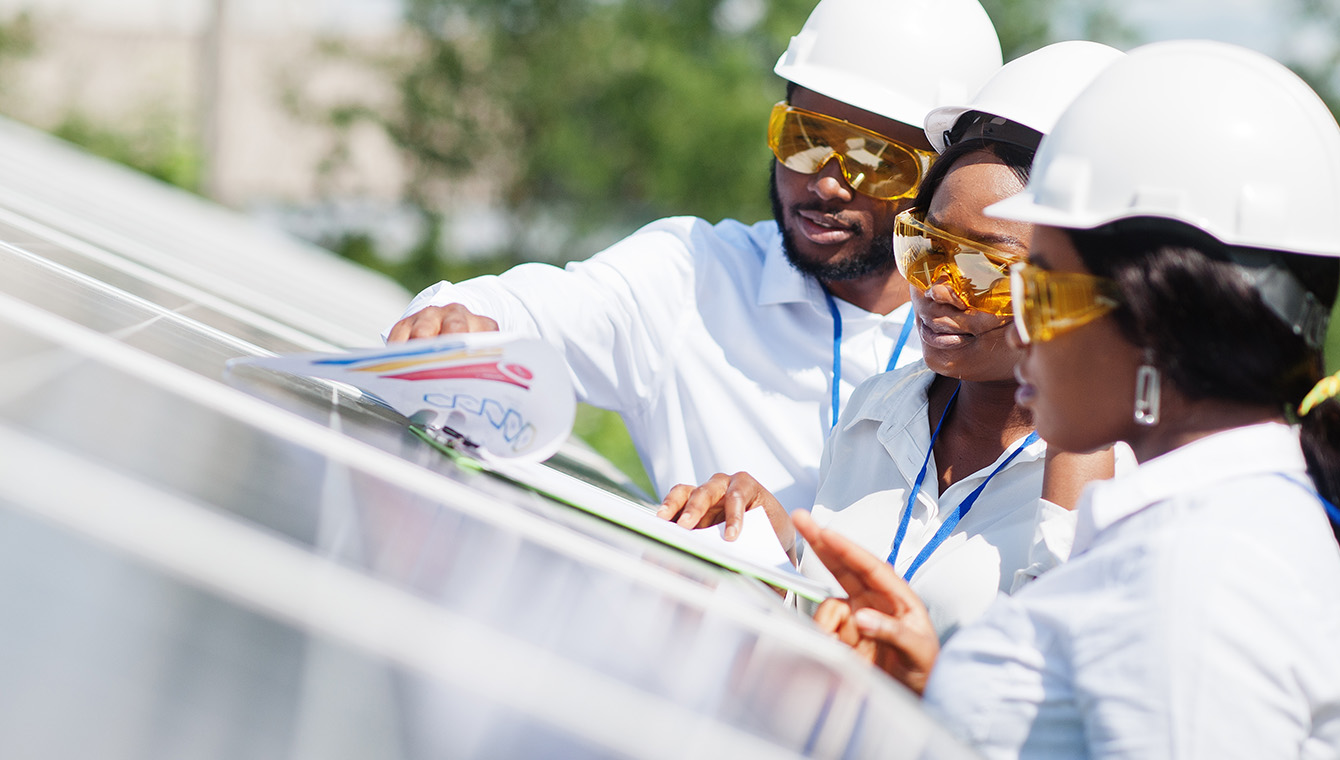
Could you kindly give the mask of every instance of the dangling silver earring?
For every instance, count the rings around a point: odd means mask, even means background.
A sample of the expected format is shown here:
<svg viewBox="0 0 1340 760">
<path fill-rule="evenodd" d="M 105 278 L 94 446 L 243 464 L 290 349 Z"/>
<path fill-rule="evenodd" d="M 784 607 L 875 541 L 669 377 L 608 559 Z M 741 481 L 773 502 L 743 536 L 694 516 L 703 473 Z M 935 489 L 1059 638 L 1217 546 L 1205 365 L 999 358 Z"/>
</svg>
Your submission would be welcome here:
<svg viewBox="0 0 1340 760">
<path fill-rule="evenodd" d="M 1160 374 L 1158 370 L 1152 363 L 1153 356 L 1151 351 L 1146 351 L 1145 362 L 1137 369 L 1134 414 L 1134 421 L 1143 426 L 1154 426 L 1159 422 L 1160 404 Z"/>
</svg>

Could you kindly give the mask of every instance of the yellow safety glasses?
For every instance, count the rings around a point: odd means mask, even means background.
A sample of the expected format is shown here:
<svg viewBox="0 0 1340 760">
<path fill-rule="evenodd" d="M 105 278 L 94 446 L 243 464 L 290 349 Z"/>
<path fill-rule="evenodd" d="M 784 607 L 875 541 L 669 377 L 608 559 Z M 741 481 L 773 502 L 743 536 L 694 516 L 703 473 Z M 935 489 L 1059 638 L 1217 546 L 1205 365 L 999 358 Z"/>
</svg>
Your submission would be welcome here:
<svg viewBox="0 0 1340 760">
<path fill-rule="evenodd" d="M 1019 262 L 1010 268 L 1010 278 L 1016 328 L 1023 343 L 1044 342 L 1098 319 L 1118 306 L 1120 301 L 1116 284 L 1110 280 L 1089 274 L 1052 272 Z"/>
<path fill-rule="evenodd" d="M 893 247 L 899 272 L 912 284 L 924 291 L 943 277 L 956 295 L 970 308 L 1004 317 L 1012 314 L 1009 272 L 1009 266 L 1024 259 L 1023 254 L 1015 254 L 950 234 L 926 222 L 922 213 L 909 210 L 899 214 L 895 219 Z"/>
<path fill-rule="evenodd" d="M 901 144 L 887 137 L 839 119 L 791 106 L 783 101 L 774 106 L 769 120 L 768 143 L 777 160 L 789 169 L 804 174 L 816 174 L 831 158 L 836 157 L 845 180 L 857 192 L 880 200 L 894 200 L 913 196 L 936 154 Z"/>
</svg>

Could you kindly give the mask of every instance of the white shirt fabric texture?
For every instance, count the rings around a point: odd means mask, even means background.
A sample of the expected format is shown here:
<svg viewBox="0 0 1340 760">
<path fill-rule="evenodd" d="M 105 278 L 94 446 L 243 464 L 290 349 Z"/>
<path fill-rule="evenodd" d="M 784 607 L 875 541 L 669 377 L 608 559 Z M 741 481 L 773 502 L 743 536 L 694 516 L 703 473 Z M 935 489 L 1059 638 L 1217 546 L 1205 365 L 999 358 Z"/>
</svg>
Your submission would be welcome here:
<svg viewBox="0 0 1340 760">
<path fill-rule="evenodd" d="M 942 651 L 925 693 L 925 705 L 961 737 L 992 758 L 1340 758 L 1340 551 L 1304 466 L 1295 429 L 1270 422 L 1211 435 L 1145 463 L 1129 476 L 1089 486 L 1081 502 L 1072 558 L 1013 596 L 1000 598 L 976 624 L 964 627 Z"/>
<path fill-rule="evenodd" d="M 656 221 L 587 260 L 566 265 L 522 264 L 500 275 L 429 286 L 410 303 L 405 317 L 428 306 L 457 303 L 499 322 L 500 329 L 543 339 L 559 350 L 569 365 L 579 401 L 619 412 L 659 497 L 678 483 L 700 484 L 717 472 L 749 472 L 789 510 L 813 505 L 821 449 L 830 429 L 834 323 L 820 282 L 795 270 L 784 256 L 780 231 L 772 220 L 749 225 L 731 220 L 713 224 L 699 218 L 675 217 Z M 858 383 L 885 369 L 911 305 L 880 316 L 835 298 L 842 318 L 840 397 L 845 400 Z M 920 344 L 913 334 L 898 363 L 905 364 L 920 358 Z"/>
<path fill-rule="evenodd" d="M 1065 560 L 1074 534 L 1074 514 L 1040 497 L 1047 444 L 1039 439 L 1026 447 L 990 481 L 966 515 L 912 577 L 909 585 L 924 600 L 941 641 L 986 610 L 1000 592 L 1009 592 Z M 936 374 L 920 362 L 870 379 L 855 391 L 821 459 L 821 481 L 812 515 L 818 525 L 838 531 L 878 557 L 888 558 L 912 488 L 932 446 L 927 393 Z M 941 495 L 934 455 L 912 506 L 908 529 L 893 567 L 901 577 L 951 513 L 1022 443 L 1023 439 L 1012 444 L 993 464 L 955 483 Z M 801 572 L 808 577 L 832 581 L 830 572 L 798 541 Z"/>
</svg>

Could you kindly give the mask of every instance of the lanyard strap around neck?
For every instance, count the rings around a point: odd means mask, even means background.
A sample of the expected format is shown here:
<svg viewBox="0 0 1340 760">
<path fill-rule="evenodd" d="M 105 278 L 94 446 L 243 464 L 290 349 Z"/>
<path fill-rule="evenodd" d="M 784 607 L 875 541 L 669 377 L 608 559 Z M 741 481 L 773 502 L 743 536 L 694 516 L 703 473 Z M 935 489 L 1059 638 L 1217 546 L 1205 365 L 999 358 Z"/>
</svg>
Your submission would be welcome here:
<svg viewBox="0 0 1340 760">
<path fill-rule="evenodd" d="M 972 507 L 993 477 L 1003 469 L 1026 448 L 1038 439 L 1037 431 L 1032 431 L 1022 441 L 964 500 L 954 511 L 948 514 L 940 527 L 915 558 L 903 576 L 908 583 L 914 574 L 946 539 Z M 912 511 L 926 475 L 936 438 L 958 391 L 957 386 L 933 433 L 923 465 L 909 493 L 908 500 L 900 520 L 892 549 L 886 560 L 893 567 L 909 526 Z"/>
<path fill-rule="evenodd" d="M 831 412 L 830 429 L 836 425 L 839 416 L 840 406 L 841 356 L 842 319 L 835 300 L 825 287 L 824 292 L 833 323 L 833 353 L 831 399 Z M 899 338 L 885 368 L 885 373 L 894 369 L 910 335 L 914 317 L 909 313 L 908 318 L 904 321 Z"/>
<path fill-rule="evenodd" d="M 1313 483 L 1305 484 L 1288 475 L 1283 473 L 1279 473 L 1281 477 L 1298 486 L 1312 495 L 1319 500 L 1327 516 L 1334 525 L 1340 526 L 1340 509 L 1334 504 L 1319 493 Z"/>
</svg>

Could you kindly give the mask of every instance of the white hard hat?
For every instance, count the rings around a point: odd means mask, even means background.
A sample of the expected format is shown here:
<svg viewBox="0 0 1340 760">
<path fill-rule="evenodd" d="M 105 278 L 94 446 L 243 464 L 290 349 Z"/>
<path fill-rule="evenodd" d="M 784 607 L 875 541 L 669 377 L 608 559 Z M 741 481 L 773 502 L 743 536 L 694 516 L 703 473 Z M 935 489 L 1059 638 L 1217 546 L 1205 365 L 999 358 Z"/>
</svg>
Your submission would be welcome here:
<svg viewBox="0 0 1340 760">
<path fill-rule="evenodd" d="M 1107 68 L 1074 101 L 1040 145 L 1026 191 L 987 208 L 993 216 L 1073 229 L 1090 229 L 1118 220 L 1147 217 L 1175 220 L 1192 226 L 1231 246 L 1340 257 L 1340 236 L 1334 219 L 1340 207 L 1340 128 L 1322 100 L 1288 68 L 1261 54 L 1222 42 L 1179 41 L 1150 44 L 1136 49 Z"/>
<path fill-rule="evenodd" d="M 1115 48 L 1091 41 L 1066 41 L 1048 45 L 1007 63 L 992 76 L 970 101 L 963 105 L 942 106 L 931 111 L 925 122 L 926 135 L 938 153 L 947 147 L 946 135 L 952 131 L 963 115 L 974 112 L 1028 127 L 1032 144 L 1026 147 L 1036 148 L 1039 137 L 1049 133 L 1065 108 L 1100 73 L 1125 54 Z"/>
<path fill-rule="evenodd" d="M 887 118 L 920 127 L 931 108 L 965 101 L 1001 66 L 1000 43 L 990 19 L 977 0 L 820 0 L 775 66 L 775 73 L 796 85 Z"/>
</svg>

